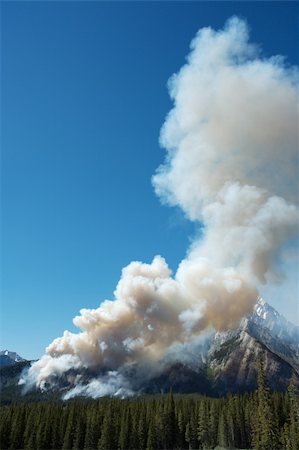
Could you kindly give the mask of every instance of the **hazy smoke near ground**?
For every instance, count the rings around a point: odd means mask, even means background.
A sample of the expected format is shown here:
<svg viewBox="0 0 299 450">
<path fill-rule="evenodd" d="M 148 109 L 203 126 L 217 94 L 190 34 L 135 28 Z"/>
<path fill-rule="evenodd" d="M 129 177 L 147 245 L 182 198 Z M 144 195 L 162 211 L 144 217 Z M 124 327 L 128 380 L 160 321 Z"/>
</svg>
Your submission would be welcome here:
<svg viewBox="0 0 299 450">
<path fill-rule="evenodd" d="M 169 81 L 169 89 L 174 106 L 168 115 L 161 131 L 161 145 L 167 149 L 166 161 L 152 178 L 157 195 L 167 204 L 179 206 L 189 219 L 204 224 L 203 237 L 193 242 L 186 258 L 180 264 L 174 277 L 162 256 L 156 256 L 150 265 L 135 261 L 123 269 L 121 278 L 114 293 L 114 301 L 105 300 L 97 309 L 82 309 L 73 322 L 82 332 L 75 334 L 67 331 L 49 345 L 44 356 L 31 367 L 21 382 L 43 388 L 54 383 L 56 378 L 72 369 L 88 368 L 98 374 L 89 384 L 82 384 L 80 378 L 76 379 L 76 386 L 66 397 L 79 394 L 98 396 L 109 394 L 128 395 L 132 388 L 124 374 L 127 366 L 155 367 L 171 348 L 181 348 L 201 333 L 209 329 L 223 330 L 234 326 L 245 315 L 251 312 L 258 296 L 258 285 L 278 279 L 277 263 L 283 244 L 298 233 L 299 219 L 297 182 L 298 170 L 298 72 L 293 68 L 287 67 L 281 57 L 266 59 L 260 56 L 258 48 L 248 43 L 248 29 L 245 22 L 237 18 L 231 18 L 223 30 L 201 29 L 191 44 L 191 50 L 186 63 Z"/>
</svg>

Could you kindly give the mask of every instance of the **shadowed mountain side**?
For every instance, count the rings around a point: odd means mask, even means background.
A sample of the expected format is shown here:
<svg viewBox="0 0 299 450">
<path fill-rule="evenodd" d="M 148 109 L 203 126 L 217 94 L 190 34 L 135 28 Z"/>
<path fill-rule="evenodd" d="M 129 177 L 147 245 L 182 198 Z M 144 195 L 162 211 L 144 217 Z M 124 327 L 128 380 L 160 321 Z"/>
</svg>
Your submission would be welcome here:
<svg viewBox="0 0 299 450">
<path fill-rule="evenodd" d="M 160 393 L 165 393 L 170 391 L 187 394 L 190 393 L 197 393 L 209 395 L 213 395 L 213 391 L 211 381 L 207 375 L 205 368 L 195 370 L 179 362 L 168 367 L 159 375 L 148 382 L 144 387 L 144 392 L 153 394 Z"/>
<path fill-rule="evenodd" d="M 20 362 L 26 361 L 25 359 L 19 356 L 16 352 L 13 352 L 6 350 L 2 351 L 0 351 L 0 367 L 1 367 L 14 364 Z"/>
</svg>

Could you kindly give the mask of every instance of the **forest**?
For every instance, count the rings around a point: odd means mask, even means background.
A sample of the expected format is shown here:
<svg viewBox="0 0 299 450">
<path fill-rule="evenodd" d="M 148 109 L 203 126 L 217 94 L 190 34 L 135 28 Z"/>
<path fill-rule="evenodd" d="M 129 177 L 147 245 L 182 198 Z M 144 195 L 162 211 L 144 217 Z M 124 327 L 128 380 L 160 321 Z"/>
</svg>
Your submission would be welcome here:
<svg viewBox="0 0 299 450">
<path fill-rule="evenodd" d="M 293 380 L 291 380 L 287 392 L 270 392 L 267 386 L 262 368 L 258 373 L 258 388 L 255 392 L 236 395 L 229 394 L 221 398 L 213 398 L 197 395 L 181 395 L 170 392 L 164 395 L 148 396 L 137 396 L 123 399 L 106 397 L 98 400 L 79 398 L 67 402 L 59 401 L 52 401 L 33 403 L 17 403 L 0 407 L 0 449 L 31 449 L 100 450 L 213 449 L 218 446 L 226 449 L 295 450 L 299 448 L 298 398 Z"/>
</svg>

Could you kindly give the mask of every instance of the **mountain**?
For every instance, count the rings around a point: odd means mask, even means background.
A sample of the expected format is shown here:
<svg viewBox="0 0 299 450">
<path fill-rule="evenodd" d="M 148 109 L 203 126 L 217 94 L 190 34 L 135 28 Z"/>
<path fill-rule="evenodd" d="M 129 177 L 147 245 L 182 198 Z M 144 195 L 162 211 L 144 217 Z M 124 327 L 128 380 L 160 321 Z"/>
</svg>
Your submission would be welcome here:
<svg viewBox="0 0 299 450">
<path fill-rule="evenodd" d="M 263 299 L 259 299 L 253 314 L 243 319 L 235 330 L 215 334 L 212 344 L 209 351 L 208 360 L 210 368 L 213 373 L 215 390 L 221 394 L 229 390 L 234 392 L 239 391 L 251 390 L 256 388 L 256 380 L 257 364 L 259 360 L 263 360 L 268 384 L 274 390 L 285 390 L 289 379 L 293 374 L 299 385 L 299 328 L 289 322 L 267 303 Z"/>
<path fill-rule="evenodd" d="M 289 322 L 272 307 L 263 300 L 259 298 L 252 315 L 243 318 L 235 329 L 223 332 L 211 333 L 204 337 L 196 338 L 193 342 L 186 344 L 180 344 L 172 349 L 161 363 L 160 370 L 141 376 L 137 369 L 133 367 L 125 375 L 130 381 L 135 392 L 153 394 L 171 391 L 181 393 L 199 393 L 209 395 L 223 395 L 229 392 L 242 392 L 255 390 L 257 386 L 257 364 L 261 359 L 264 364 L 266 378 L 271 389 L 281 391 L 285 390 L 292 376 L 299 389 L 299 327 Z M 14 401 L 37 401 L 49 397 L 58 398 L 70 388 L 75 386 L 69 380 L 73 380 L 77 377 L 74 369 L 64 378 L 62 377 L 57 388 L 46 392 L 35 391 L 22 396 L 18 381 L 22 370 L 31 363 L 24 360 L 15 353 L 6 351 L 0 353 L 1 357 L 9 358 L 10 364 L 0 368 L 1 401 L 7 403 Z M 80 373 L 82 384 L 87 384 L 95 375 L 87 372 Z"/>
<path fill-rule="evenodd" d="M 263 359 L 265 370 L 266 378 L 271 389 L 281 391 L 286 389 L 289 380 L 293 375 L 299 387 L 299 327 L 289 322 L 260 297 L 255 307 L 253 314 L 242 319 L 238 326 L 233 330 L 212 334 L 203 344 L 193 347 L 191 353 L 187 346 L 183 354 L 190 354 L 183 364 L 181 355 L 176 359 L 168 363 L 161 373 L 146 384 L 146 392 L 166 392 L 171 388 L 178 392 L 196 392 L 219 395 L 229 392 L 241 392 L 254 390 L 257 386 L 257 366 L 259 361 Z"/>
<path fill-rule="evenodd" d="M 31 392 L 29 392 L 24 396 L 22 387 L 18 384 L 21 374 L 24 369 L 28 369 L 30 365 L 33 361 L 22 360 L 23 361 L 8 365 L 0 367 L 0 405 L 8 405 L 12 403 L 29 402 L 35 402 L 49 400 L 57 400 L 61 398 L 61 392 L 50 392 L 42 393 L 38 390 Z"/>
<path fill-rule="evenodd" d="M 2 351 L 0 351 L 0 367 L 10 365 L 21 362 L 26 361 L 25 359 L 19 356 L 16 352 L 13 352 L 6 350 Z"/>
<path fill-rule="evenodd" d="M 245 320 L 244 325 L 248 334 L 262 343 L 271 351 L 276 354 L 290 364 L 294 370 L 299 371 L 299 327 L 294 325 L 288 321 L 273 308 L 262 299 L 260 299 L 255 308 L 255 313 L 250 318 L 250 320 Z"/>
</svg>

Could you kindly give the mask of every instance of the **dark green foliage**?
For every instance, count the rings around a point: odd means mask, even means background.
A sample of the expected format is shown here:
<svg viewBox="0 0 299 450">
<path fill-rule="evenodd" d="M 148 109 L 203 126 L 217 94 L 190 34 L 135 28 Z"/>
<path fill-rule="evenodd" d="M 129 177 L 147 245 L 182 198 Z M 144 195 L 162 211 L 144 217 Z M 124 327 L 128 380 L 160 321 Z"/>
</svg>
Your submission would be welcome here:
<svg viewBox="0 0 299 450">
<path fill-rule="evenodd" d="M 200 402 L 198 410 L 198 439 L 200 444 L 200 448 L 207 449 L 205 448 L 210 448 L 211 435 L 210 422 L 209 418 L 210 414 L 209 413 L 210 405 L 206 398 L 205 398 Z"/>
<path fill-rule="evenodd" d="M 228 440 L 227 436 L 228 432 L 227 433 L 227 428 L 224 411 L 222 411 L 219 418 L 218 423 L 218 434 L 217 436 L 218 440 L 218 444 L 222 447 L 226 448 L 228 444 Z"/>
<path fill-rule="evenodd" d="M 286 395 L 289 408 L 289 412 L 288 414 L 287 421 L 284 426 L 281 436 L 281 441 L 284 446 L 285 450 L 297 450 L 299 447 L 299 405 L 298 398 L 296 395 L 294 380 L 292 379 L 289 384 L 287 393 Z"/>
<path fill-rule="evenodd" d="M 211 449 L 216 447 L 229 448 L 280 450 L 294 450 L 299 448 L 298 411 L 298 399 L 292 381 L 286 393 L 271 393 L 267 388 L 261 367 L 259 378 L 259 389 L 255 393 L 240 395 L 228 395 L 222 398 L 210 398 L 197 395 L 172 395 L 143 396 L 126 399 L 108 398 L 97 400 L 78 399 L 66 402 L 51 401 L 40 403 L 22 403 L 0 407 L 0 450 L 22 448 L 33 450 L 51 449 L 84 450 L 102 449 L 107 450 L 204 449 Z"/>
<path fill-rule="evenodd" d="M 264 369 L 262 361 L 258 365 L 258 387 L 256 408 L 256 420 L 253 429 L 253 438 L 254 448 L 257 450 L 268 450 L 274 448 L 274 449 L 278 448 L 279 442 L 278 425 L 277 418 L 274 413 L 275 409 L 271 397 L 270 391 L 266 383 Z"/>
</svg>

